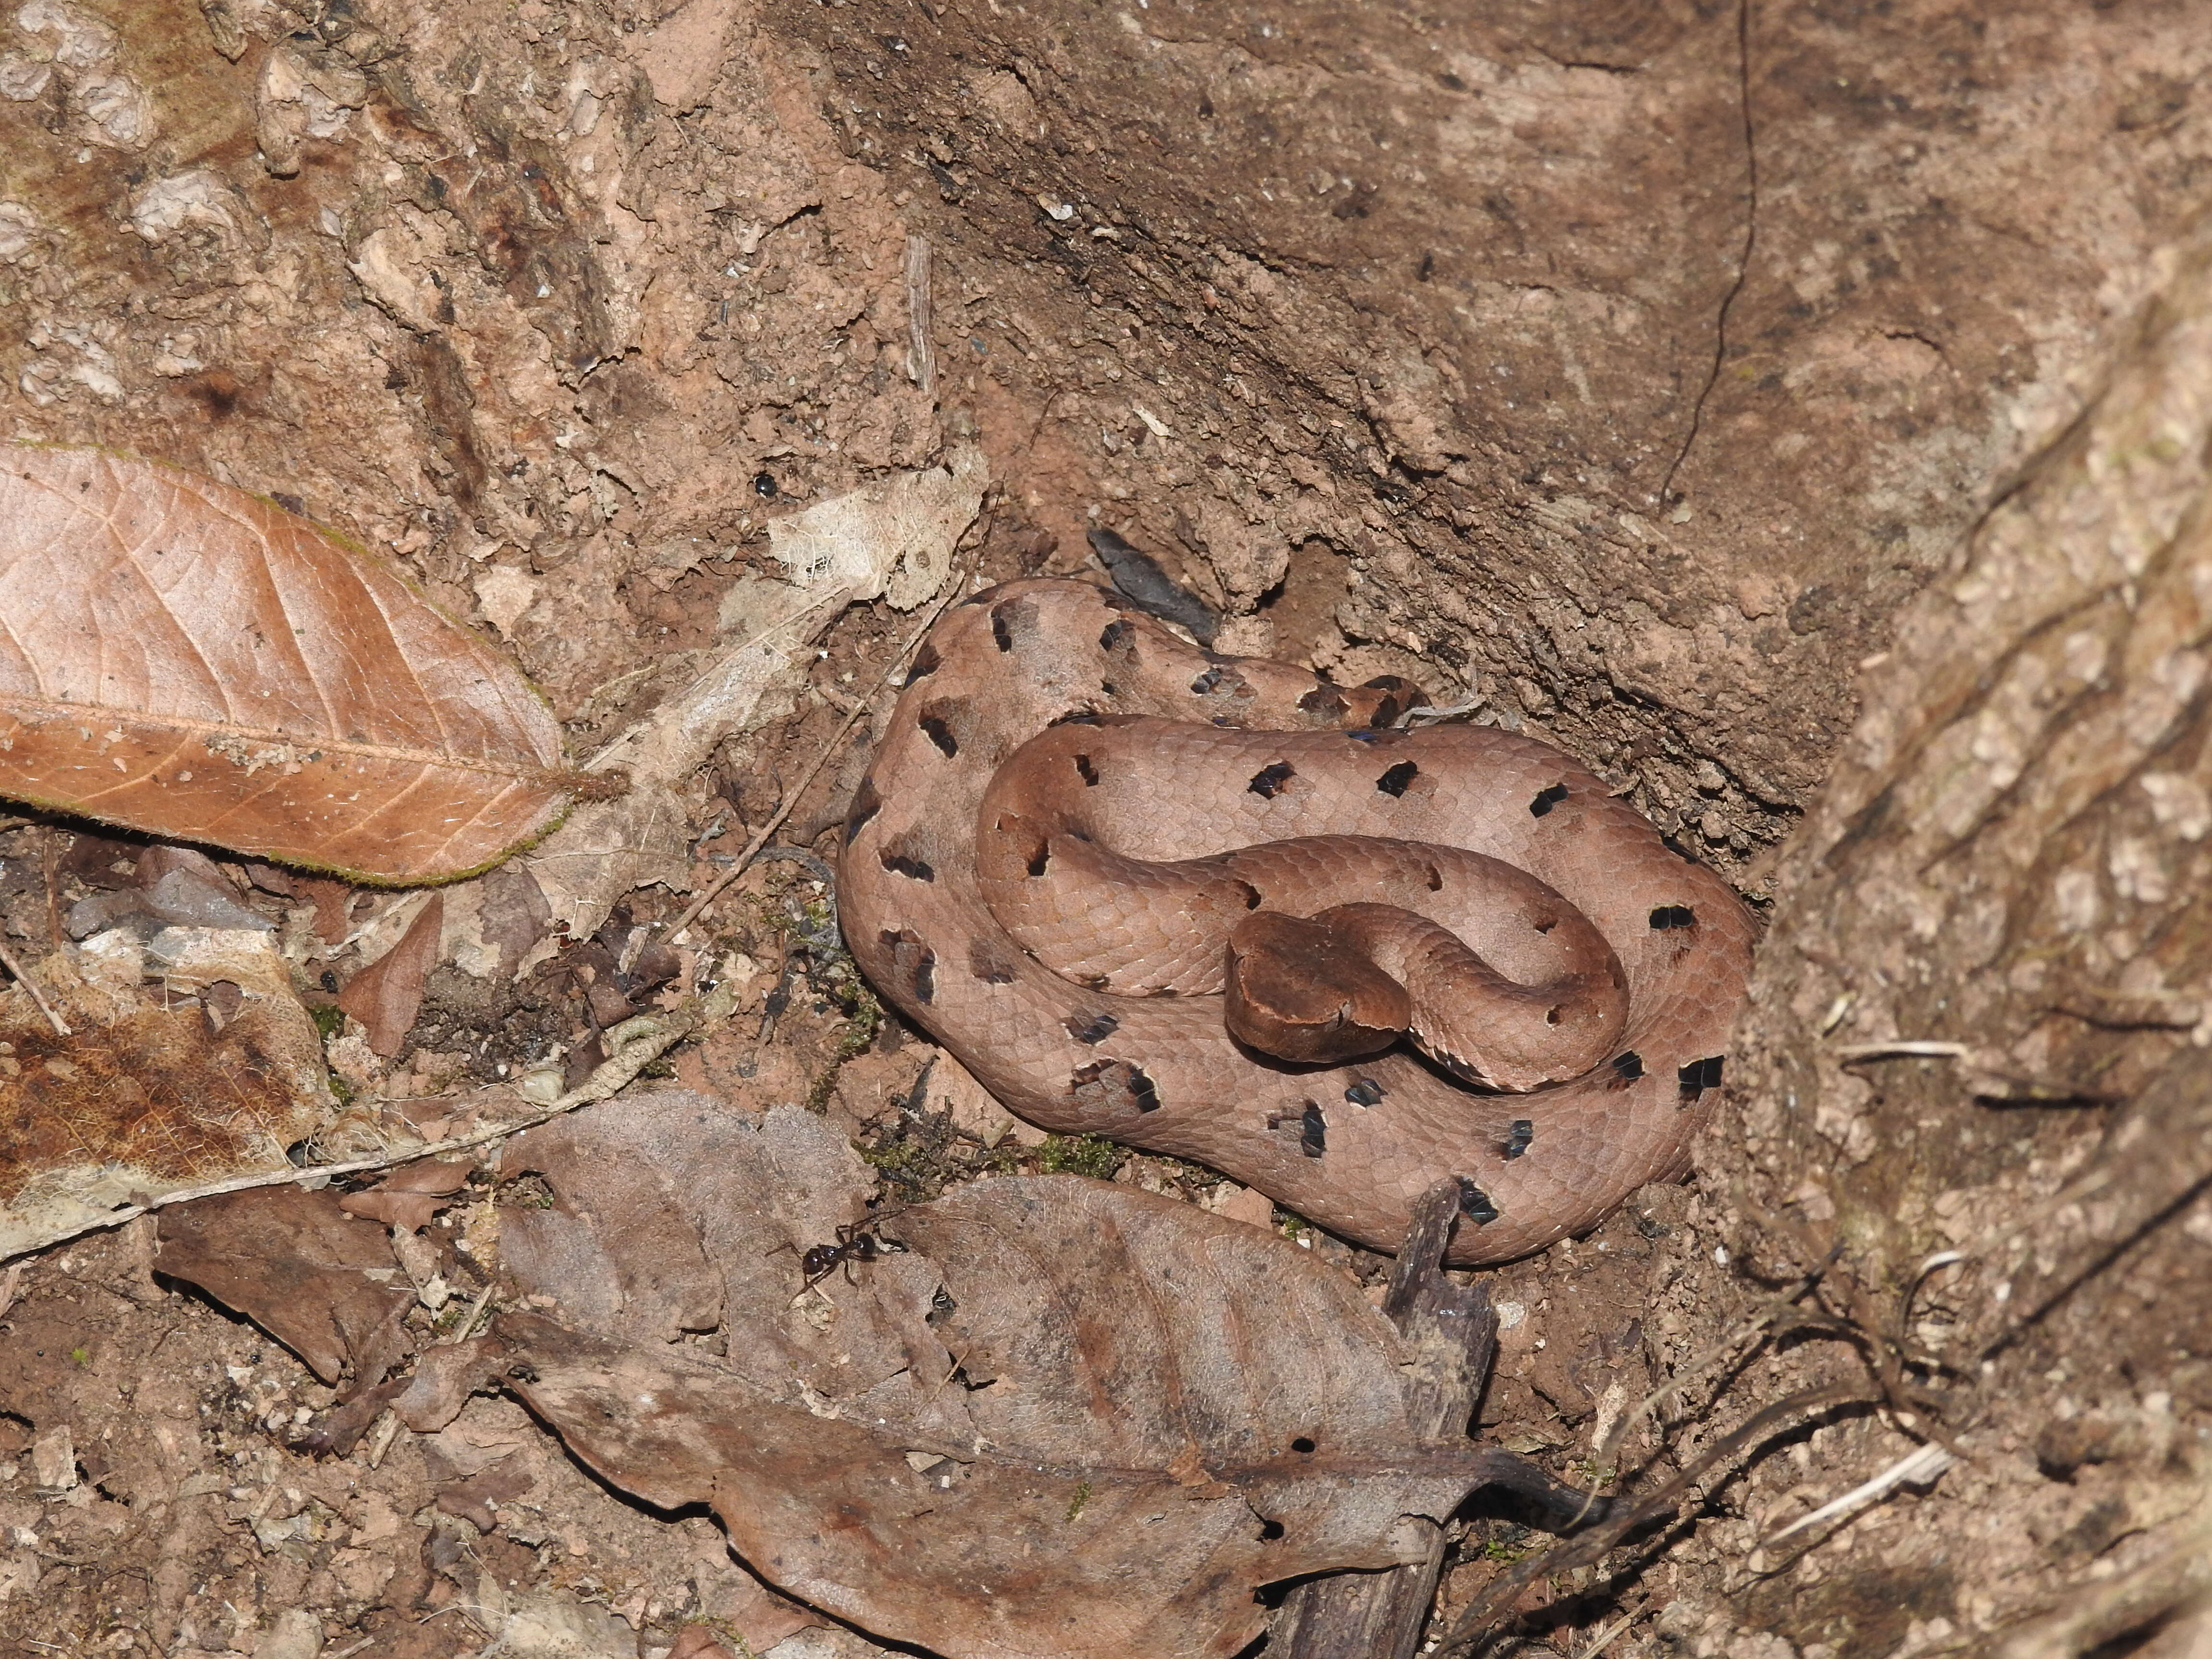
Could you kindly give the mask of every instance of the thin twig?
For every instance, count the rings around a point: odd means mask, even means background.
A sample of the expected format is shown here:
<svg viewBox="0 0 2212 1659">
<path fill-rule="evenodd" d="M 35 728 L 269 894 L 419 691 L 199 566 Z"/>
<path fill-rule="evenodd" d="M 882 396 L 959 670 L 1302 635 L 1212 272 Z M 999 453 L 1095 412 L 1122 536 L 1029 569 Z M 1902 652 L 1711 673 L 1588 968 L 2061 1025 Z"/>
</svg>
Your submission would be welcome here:
<svg viewBox="0 0 2212 1659">
<path fill-rule="evenodd" d="M 1771 1300 L 1766 1307 L 1682 1365 L 1669 1381 L 1650 1392 L 1633 1410 L 1623 1414 L 1592 1449 L 1591 1462 L 1599 1468 L 1611 1468 L 1617 1453 L 1631 1431 L 1674 1398 L 1713 1372 L 1755 1352 L 1757 1343 L 1766 1339 L 1785 1311 L 1802 1313 L 1795 1303 L 1817 1283 L 1818 1272 L 1803 1275 L 1797 1287 Z"/>
<path fill-rule="evenodd" d="M 1597 1659 L 1612 1643 L 1632 1621 L 1634 1614 L 1624 1614 L 1612 1625 L 1593 1637 L 1589 1644 L 1582 1651 L 1577 1659 Z"/>
<path fill-rule="evenodd" d="M 3 944 L 0 944 L 0 966 L 4 966 L 18 984 L 21 986 L 58 1035 L 68 1038 L 73 1035 L 70 1028 L 49 1004 L 34 980 L 30 977 L 6 949 Z"/>
<path fill-rule="evenodd" d="M 955 575 L 945 592 L 866 693 L 862 696 L 793 787 L 786 792 L 783 801 L 732 864 L 702 890 L 689 907 L 666 927 L 663 937 L 672 940 L 699 919 L 708 907 L 748 869 L 758 854 L 781 827 L 806 789 L 837 751 L 846 737 L 866 714 L 873 701 L 891 682 L 942 614 L 960 598 L 975 566 L 973 558 Z"/>
<path fill-rule="evenodd" d="M 1893 1058 L 1964 1059 L 1971 1051 L 1966 1045 L 1954 1042 L 1933 1040 L 1892 1040 L 1838 1046 L 1832 1051 L 1838 1060 L 1847 1063 Z"/>
<path fill-rule="evenodd" d="M 1920 1445 L 1874 1477 L 1761 1540 L 1759 1547 L 1766 1548 L 1832 1518 L 1846 1516 L 1874 1502 L 1898 1486 L 1930 1481 L 1960 1461 L 1942 1445 L 1932 1442 Z"/>
</svg>

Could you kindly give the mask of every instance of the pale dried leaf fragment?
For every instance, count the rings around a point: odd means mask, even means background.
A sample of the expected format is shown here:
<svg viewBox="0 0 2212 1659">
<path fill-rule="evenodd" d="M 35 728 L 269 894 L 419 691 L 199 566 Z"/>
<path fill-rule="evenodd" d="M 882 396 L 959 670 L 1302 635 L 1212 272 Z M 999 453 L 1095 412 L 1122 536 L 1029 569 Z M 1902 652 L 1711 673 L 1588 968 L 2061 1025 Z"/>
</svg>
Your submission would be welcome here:
<svg viewBox="0 0 2212 1659">
<path fill-rule="evenodd" d="M 288 969 L 266 932 L 169 927 L 157 934 L 150 950 L 119 929 L 26 966 L 66 1020 L 72 1035 L 59 1036 L 21 985 L 0 992 L 0 1259 L 66 1238 L 168 1193 L 240 1176 L 290 1170 L 286 1149 L 310 1138 L 337 1116 L 319 1032 L 293 992 Z M 220 1018 L 192 994 L 218 985 L 229 1012 Z M 161 973 L 163 985 L 141 986 L 149 966 Z"/>
<path fill-rule="evenodd" d="M 744 584 L 724 606 L 725 629 L 737 637 L 684 688 L 586 763 L 590 773 L 626 772 L 631 787 L 619 799 L 581 805 L 528 860 L 553 915 L 575 939 L 594 933 L 617 900 L 634 887 L 658 884 L 680 889 L 689 878 L 687 784 L 726 738 L 753 730 L 771 716 L 772 697 L 793 689 L 811 654 L 811 640 L 845 605 L 884 597 L 896 609 L 908 610 L 935 595 L 949 574 L 957 545 L 980 510 L 987 469 L 980 453 L 968 448 L 941 467 L 872 483 L 773 524 L 770 544 L 791 580 Z"/>
<path fill-rule="evenodd" d="M 488 866 L 544 831 L 565 807 L 574 776 L 563 769 L 558 724 L 510 663 L 435 611 L 393 573 L 275 505 L 185 471 L 105 452 L 0 445 L 0 793 L 154 834 L 388 883 L 439 881 Z"/>
</svg>

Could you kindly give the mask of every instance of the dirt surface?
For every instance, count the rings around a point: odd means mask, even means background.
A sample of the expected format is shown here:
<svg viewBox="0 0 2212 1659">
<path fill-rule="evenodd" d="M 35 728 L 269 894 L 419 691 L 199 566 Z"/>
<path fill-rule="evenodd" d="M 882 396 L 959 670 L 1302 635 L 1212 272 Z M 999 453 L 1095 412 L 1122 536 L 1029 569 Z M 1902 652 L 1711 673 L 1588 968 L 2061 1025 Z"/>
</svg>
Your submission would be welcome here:
<svg viewBox="0 0 2212 1659">
<path fill-rule="evenodd" d="M 1433 1636 L 1494 1590 L 1521 1620 L 1497 1651 L 1624 1656 L 2183 1654 L 2203 1636 L 2212 1215 L 2205 1208 L 2205 343 L 2206 35 L 2193 6 L 1494 7 L 857 3 L 159 5 L 34 0 L 0 17 L 0 398 L 9 438 L 133 449 L 261 492 L 386 554 L 544 689 L 580 758 L 666 703 L 781 573 L 768 527 L 867 483 L 981 447 L 991 485 L 962 550 L 983 576 L 1097 572 L 1085 532 L 1118 532 L 1226 615 L 1221 648 L 1419 681 L 1436 701 L 1562 741 L 1774 917 L 1724 1115 L 1689 1187 L 1648 1189 L 1593 1236 L 1485 1277 L 1503 1329 L 1480 1433 L 1571 1480 L 1646 1492 L 1753 1423 L 1675 1520 L 1593 1564 L 1545 1571 L 1527 1513 L 1484 1497 L 1457 1517 Z M 483 1394 L 430 1433 L 374 1416 L 363 1353 L 421 1358 L 500 1298 L 500 1210 L 543 1202 L 471 1155 L 428 1215 L 323 1206 L 360 1319 L 304 1359 L 157 1260 L 154 1217 L 0 1267 L 0 1654 L 698 1655 L 858 1656 L 873 1642 L 766 1589 L 702 1510 L 657 1513 L 602 1485 L 507 1397 Z M 555 941 L 543 898 L 507 875 L 455 897 L 410 1021 L 349 988 L 407 928 L 410 899 L 220 878 L 284 942 L 352 1115 L 312 1157 L 452 1132 L 588 1078 L 618 1024 L 721 982 L 735 1012 L 653 1071 L 749 1113 L 803 1104 L 858 1144 L 894 1202 L 992 1173 L 1090 1173 L 1299 1231 L 1208 1172 L 1020 1129 L 870 995 L 838 950 L 819 873 L 788 858 L 755 866 L 662 957 L 647 943 L 782 809 L 780 843 L 826 858 L 866 756 L 868 720 L 801 785 L 914 624 L 881 604 L 843 610 L 684 790 L 689 889 L 641 888 L 591 938 Z M 0 922 L 21 958 L 59 950 L 73 904 L 132 889 L 139 849 L 31 817 L 0 828 Z M 1779 1540 L 1782 1529 L 1932 1446 L 1881 1499 Z M 1310 1234 L 1310 1249 L 1373 1283 L 1382 1260 Z"/>
</svg>

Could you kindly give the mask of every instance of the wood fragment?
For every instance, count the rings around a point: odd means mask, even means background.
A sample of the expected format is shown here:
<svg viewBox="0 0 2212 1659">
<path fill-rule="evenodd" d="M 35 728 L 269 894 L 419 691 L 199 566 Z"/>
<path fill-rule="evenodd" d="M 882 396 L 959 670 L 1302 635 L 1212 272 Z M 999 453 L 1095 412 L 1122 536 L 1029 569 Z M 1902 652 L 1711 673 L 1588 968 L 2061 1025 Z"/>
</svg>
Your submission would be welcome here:
<svg viewBox="0 0 2212 1659">
<path fill-rule="evenodd" d="M 1408 1416 L 1415 1431 L 1440 1440 L 1464 1431 L 1495 1352 L 1496 1318 L 1482 1286 L 1457 1285 L 1444 1275 L 1440 1264 L 1459 1208 L 1460 1188 L 1455 1178 L 1437 1182 L 1418 1203 L 1387 1288 L 1382 1310 L 1412 1346 L 1412 1363 L 1406 1376 Z M 1434 1598 L 1446 1543 L 1443 1528 L 1434 1521 L 1417 1521 L 1429 1536 L 1423 1559 L 1383 1571 L 1340 1573 L 1301 1583 L 1288 1594 L 1271 1624 L 1267 1651 L 1287 1659 L 1408 1659 L 1416 1651 Z"/>
<path fill-rule="evenodd" d="M 0 963 L 25 991 L 58 1035 L 66 1037 L 73 1035 L 70 1028 L 50 1004 L 35 981 L 25 971 L 3 945 L 0 945 Z"/>
<path fill-rule="evenodd" d="M 936 374 L 932 321 L 932 246 L 927 235 L 914 234 L 908 237 L 905 262 L 905 287 L 909 323 L 909 376 L 926 396 L 935 396 Z"/>
</svg>

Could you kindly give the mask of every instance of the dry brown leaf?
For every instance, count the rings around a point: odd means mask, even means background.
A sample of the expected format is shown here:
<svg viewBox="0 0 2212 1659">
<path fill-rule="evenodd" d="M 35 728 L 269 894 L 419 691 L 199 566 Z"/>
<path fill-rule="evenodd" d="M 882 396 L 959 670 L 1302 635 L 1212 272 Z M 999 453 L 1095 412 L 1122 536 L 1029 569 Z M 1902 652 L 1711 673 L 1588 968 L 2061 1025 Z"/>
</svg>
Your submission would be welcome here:
<svg viewBox="0 0 2212 1659">
<path fill-rule="evenodd" d="M 252 1320 L 294 1352 L 327 1384 L 351 1371 L 348 1395 L 374 1386 L 410 1346 L 400 1322 L 414 1298 L 411 1287 L 399 1276 L 384 1229 L 344 1214 L 335 1194 L 289 1185 L 242 1192 L 176 1206 L 161 1212 L 156 1267 L 164 1273 L 192 1284 Z"/>
<path fill-rule="evenodd" d="M 571 784 L 554 717 L 508 661 L 431 608 L 393 573 L 270 502 L 179 470 L 99 451 L 0 445 L 0 793 L 119 825 L 376 881 L 441 880 L 488 866 L 543 832 L 563 810 Z"/>
<path fill-rule="evenodd" d="M 0 1258 L 74 1235 L 129 1203 L 223 1178 L 289 1169 L 285 1149 L 319 1131 L 336 1114 L 320 1039 L 266 933 L 173 927 L 155 936 L 151 962 L 162 982 L 142 986 L 149 955 L 128 932 L 115 931 L 27 966 L 72 1030 L 61 1036 L 21 986 L 0 993 Z M 193 994 L 226 986 L 204 1005 Z"/>
<path fill-rule="evenodd" d="M 343 942 L 350 933 L 352 905 L 358 890 L 349 883 L 325 878 L 301 878 L 296 884 L 301 896 L 313 906 L 313 932 L 326 945 L 335 946 Z"/>
<path fill-rule="evenodd" d="M 376 1220 L 393 1227 L 416 1232 L 431 1223 L 438 1211 L 452 1204 L 465 1187 L 472 1166 L 466 1162 L 447 1163 L 425 1158 L 395 1170 L 374 1188 L 341 1198 L 338 1206 L 347 1214 Z"/>
<path fill-rule="evenodd" d="M 72 938 L 85 939 L 109 927 L 135 923 L 147 934 L 165 925 L 227 929 L 245 928 L 273 931 L 273 924 L 241 902 L 240 894 L 208 856 L 190 848 L 157 845 L 141 851 L 131 882 L 114 890 L 93 895 L 70 908 L 64 927 Z"/>
<path fill-rule="evenodd" d="M 338 1007 L 367 1028 L 368 1047 L 380 1056 L 387 1060 L 399 1054 L 421 1009 L 425 978 L 439 960 L 443 915 L 442 895 L 433 893 L 394 946 L 349 980 L 338 999 Z"/>
<path fill-rule="evenodd" d="M 672 1092 L 637 1097 L 516 1139 L 501 1168 L 540 1175 L 552 1206 L 503 1211 L 502 1248 L 511 1271 L 584 1332 L 526 1313 L 502 1317 L 484 1360 L 602 1476 L 658 1506 L 711 1503 L 747 1563 L 786 1590 L 866 1628 L 951 1656 L 1230 1655 L 1260 1628 L 1255 1586 L 1311 1571 L 1395 1564 L 1418 1552 L 1401 1516 L 1447 1516 L 1472 1485 L 1513 1474 L 1510 1459 L 1458 1443 L 1427 1445 L 1411 1428 L 1401 1379 L 1402 1342 L 1351 1279 L 1281 1237 L 1124 1188 L 1064 1177 L 992 1180 L 885 1220 L 880 1231 L 913 1248 L 829 1276 L 803 1297 L 798 1251 L 832 1241 L 865 1176 L 829 1126 L 791 1108 L 771 1111 L 757 1130 L 711 1097 Z M 706 1329 L 719 1300 L 722 1323 L 709 1346 L 671 1344 L 677 1331 Z M 826 1206 L 797 1183 L 810 1167 L 830 1177 Z"/>
</svg>

